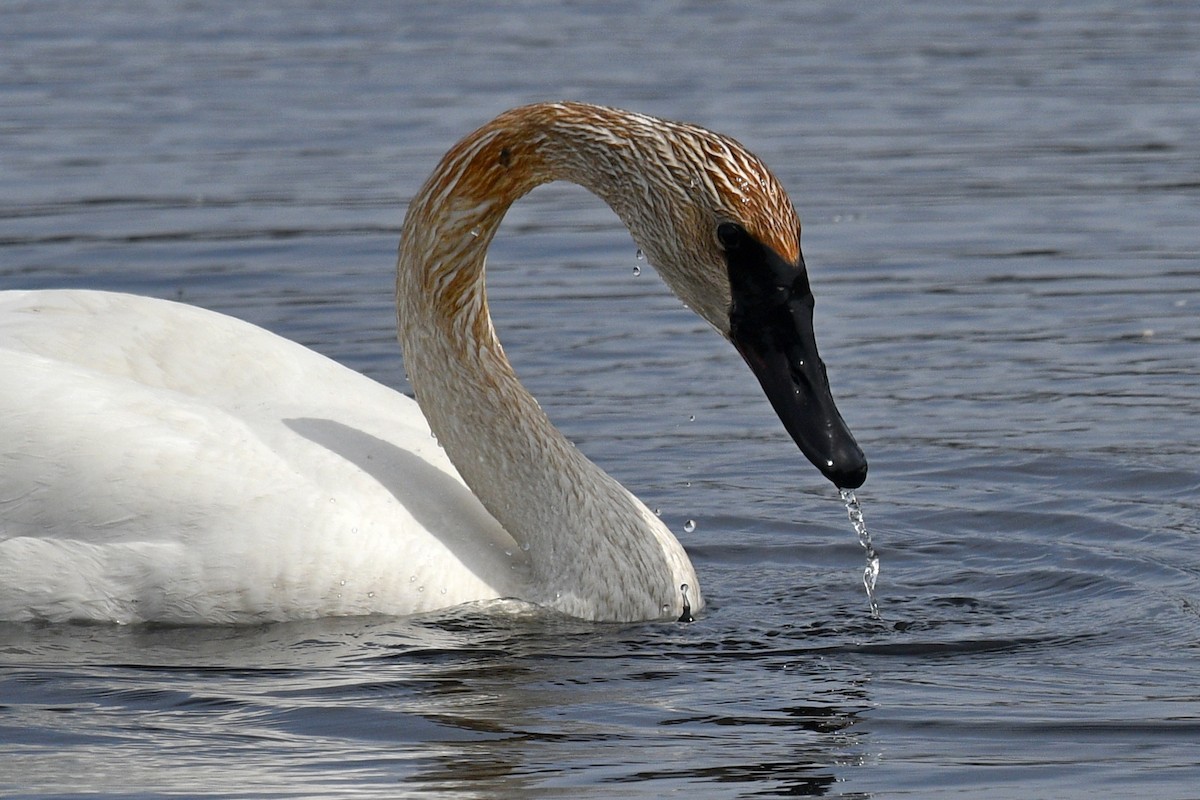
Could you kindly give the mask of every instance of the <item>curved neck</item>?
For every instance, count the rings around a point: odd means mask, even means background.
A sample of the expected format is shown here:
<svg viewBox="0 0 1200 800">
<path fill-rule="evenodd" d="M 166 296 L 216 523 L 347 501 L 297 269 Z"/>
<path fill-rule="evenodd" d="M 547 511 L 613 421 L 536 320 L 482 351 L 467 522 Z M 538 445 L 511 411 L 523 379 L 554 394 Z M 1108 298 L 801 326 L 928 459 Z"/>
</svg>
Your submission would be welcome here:
<svg viewBox="0 0 1200 800">
<path fill-rule="evenodd" d="M 626 220 L 639 217 L 637 192 L 629 190 L 637 158 L 604 138 L 605 130 L 588 117 L 591 107 L 547 106 L 501 116 L 454 147 L 410 204 L 404 224 L 397 267 L 397 310 L 406 370 L 432 430 L 469 487 L 527 555 L 536 596 L 529 599 L 576 616 L 600 619 L 641 619 L 679 615 L 682 608 L 681 584 L 689 584 L 689 599 L 694 609 L 701 604 L 695 576 L 684 550 L 656 516 L 624 488 L 575 449 L 555 427 L 518 380 L 497 339 L 488 310 L 484 277 L 486 250 L 510 204 L 540 184 L 561 179 L 579 183 L 607 201 Z"/>
</svg>

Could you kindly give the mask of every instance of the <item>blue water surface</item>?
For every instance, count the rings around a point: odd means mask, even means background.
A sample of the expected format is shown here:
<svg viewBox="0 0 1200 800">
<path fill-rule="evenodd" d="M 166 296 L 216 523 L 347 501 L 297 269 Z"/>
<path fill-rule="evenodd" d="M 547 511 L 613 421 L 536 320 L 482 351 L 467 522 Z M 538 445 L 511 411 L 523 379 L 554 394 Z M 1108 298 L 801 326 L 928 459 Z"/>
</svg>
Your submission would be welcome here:
<svg viewBox="0 0 1200 800">
<path fill-rule="evenodd" d="M 521 376 L 577 445 L 660 512 L 692 553 L 712 606 L 695 624 L 602 625 L 469 608 L 416 619 L 327 620 L 247 629 L 0 625 L 0 794 L 13 797 L 700 797 L 1200 798 L 1200 159 L 1200 6 L 1173 2 L 657 3 L 390 3 L 44 0 L 5 4 L 0 19 L 0 288 L 91 287 L 175 298 L 242 317 L 308 345 L 397 388 L 407 389 L 394 335 L 391 269 L 405 203 L 450 144 L 506 107 L 537 100 L 578 98 L 696 122 L 738 137 L 775 169 L 801 213 L 820 345 L 841 410 L 872 461 L 860 498 L 882 557 L 881 620 L 871 620 L 859 580 L 864 558 L 835 493 L 794 449 L 736 352 L 668 294 L 604 204 L 574 186 L 544 186 L 513 208 L 491 253 L 488 281 L 499 331 Z"/>
</svg>

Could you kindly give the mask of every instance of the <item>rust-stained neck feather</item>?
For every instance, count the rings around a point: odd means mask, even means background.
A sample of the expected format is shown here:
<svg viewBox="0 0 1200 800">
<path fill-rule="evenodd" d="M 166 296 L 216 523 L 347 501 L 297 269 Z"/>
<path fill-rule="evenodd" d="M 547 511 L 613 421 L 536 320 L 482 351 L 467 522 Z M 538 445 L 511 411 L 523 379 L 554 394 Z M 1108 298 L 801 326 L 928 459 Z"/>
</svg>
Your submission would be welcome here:
<svg viewBox="0 0 1200 800">
<path fill-rule="evenodd" d="M 694 572 L 680 544 L 653 513 L 567 441 L 517 379 L 493 331 L 486 300 L 484 269 L 487 248 L 510 204 L 542 183 L 561 179 L 582 185 L 611 205 L 663 279 L 684 302 L 728 336 L 732 301 L 727 261 L 715 234 L 721 222 L 737 222 L 788 261 L 799 261 L 799 223 L 787 195 L 763 165 L 735 141 L 691 126 L 595 106 L 566 103 L 528 106 L 502 114 L 452 148 L 410 204 L 401 239 L 397 276 L 398 327 L 409 377 L 433 433 L 468 486 L 500 524 L 527 550 L 536 601 L 582 616 L 610 619 L 642 619 L 682 612 L 680 585 L 691 586 L 694 609 L 703 604 Z"/>
<path fill-rule="evenodd" d="M 736 221 L 789 262 L 799 260 L 799 221 L 787 194 L 764 165 L 735 140 L 688 124 L 671 122 L 620 110 L 575 103 L 529 105 L 506 112 L 468 136 L 450 150 L 411 203 L 402 238 L 398 294 L 425 298 L 410 311 L 424 311 L 425 320 L 449 323 L 447 330 L 490 342 L 483 278 L 484 254 L 504 214 L 512 203 L 540 184 L 560 179 L 580 184 L 606 201 L 623 220 L 651 263 L 682 299 L 717 327 L 728 310 L 728 278 L 714 261 L 714 230 L 721 221 Z"/>
</svg>

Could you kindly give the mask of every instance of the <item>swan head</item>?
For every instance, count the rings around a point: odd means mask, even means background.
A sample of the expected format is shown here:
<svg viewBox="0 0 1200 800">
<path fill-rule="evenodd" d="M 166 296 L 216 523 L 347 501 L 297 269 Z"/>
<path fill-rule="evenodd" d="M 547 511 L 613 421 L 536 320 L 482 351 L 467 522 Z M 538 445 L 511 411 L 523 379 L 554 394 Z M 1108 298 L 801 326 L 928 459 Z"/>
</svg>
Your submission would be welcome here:
<svg viewBox="0 0 1200 800">
<path fill-rule="evenodd" d="M 630 229 L 637 244 L 673 291 L 731 342 L 749 366 L 786 429 L 808 460 L 838 488 L 851 489 L 861 486 L 867 475 L 867 460 L 836 406 L 818 350 L 813 325 L 814 300 L 800 246 L 800 221 L 787 194 L 765 165 L 736 141 L 694 126 L 660 122 L 671 135 L 652 140 L 658 159 L 643 155 L 651 164 L 644 182 L 653 190 L 633 206 L 612 202 Z"/>
<path fill-rule="evenodd" d="M 786 191 L 764 164 L 737 141 L 700 127 L 583 103 L 545 103 L 509 110 L 455 146 L 410 207 L 401 246 L 401 264 L 425 262 L 433 266 L 425 271 L 399 270 L 399 282 L 424 278 L 424 286 L 397 294 L 399 299 L 441 296 L 444 320 L 460 319 L 459 309 L 470 309 L 475 341 L 493 336 L 481 299 L 483 255 L 505 209 L 539 184 L 562 179 L 582 185 L 603 199 L 620 217 L 649 262 L 684 303 L 714 326 L 744 357 L 787 430 L 808 459 L 838 488 L 858 488 L 865 480 L 868 463 L 833 401 L 813 331 L 813 297 L 800 247 L 800 221 Z M 450 253 L 433 260 L 420 255 L 454 241 L 471 253 Z M 466 260 L 477 268 L 441 276 L 441 266 Z M 452 205 L 435 224 L 429 210 L 444 203 Z M 418 316 L 401 313 L 402 339 L 406 319 Z"/>
<path fill-rule="evenodd" d="M 783 424 L 803 453 L 828 479 L 841 489 L 856 489 L 866 480 L 867 460 L 837 408 L 830 389 L 824 365 L 818 353 L 813 326 L 814 301 L 802 256 L 791 262 L 736 223 L 726 221 L 717 225 L 717 233 L 730 281 L 730 300 L 727 336 L 750 367 Z"/>
</svg>

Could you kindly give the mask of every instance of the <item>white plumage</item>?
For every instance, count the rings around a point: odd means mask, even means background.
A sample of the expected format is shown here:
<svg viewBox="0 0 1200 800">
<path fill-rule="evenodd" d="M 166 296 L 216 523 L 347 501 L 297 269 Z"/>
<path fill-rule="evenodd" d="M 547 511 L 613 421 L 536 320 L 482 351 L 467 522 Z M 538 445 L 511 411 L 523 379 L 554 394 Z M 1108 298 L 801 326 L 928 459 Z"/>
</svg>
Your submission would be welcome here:
<svg viewBox="0 0 1200 800">
<path fill-rule="evenodd" d="M 0 619 L 214 622 L 299 618 L 338 614 L 405 613 L 514 593 L 522 568 L 515 544 L 464 486 L 429 431 L 416 402 L 301 346 L 236 319 L 181 304 L 130 295 L 82 291 L 0 292 L 0 487 Z"/>
</svg>

